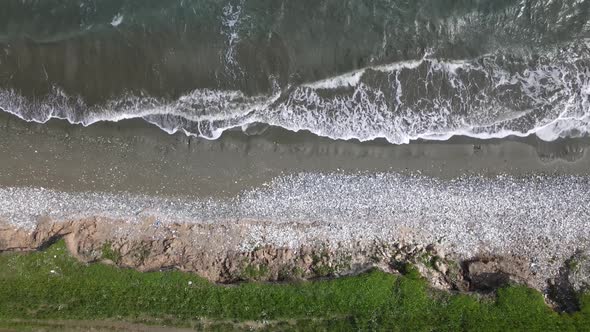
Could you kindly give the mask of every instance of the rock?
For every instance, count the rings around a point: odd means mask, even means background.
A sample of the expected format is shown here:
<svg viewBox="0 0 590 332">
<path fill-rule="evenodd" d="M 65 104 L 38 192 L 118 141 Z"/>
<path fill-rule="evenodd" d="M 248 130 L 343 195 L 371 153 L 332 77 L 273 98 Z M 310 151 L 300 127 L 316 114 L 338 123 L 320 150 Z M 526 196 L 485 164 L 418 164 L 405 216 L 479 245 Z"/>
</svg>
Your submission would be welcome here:
<svg viewBox="0 0 590 332">
<path fill-rule="evenodd" d="M 590 290 L 590 250 L 578 250 L 571 258 L 567 260 L 565 266 L 567 273 L 567 277 L 568 281 L 572 288 L 574 292 L 578 293 L 583 292 Z"/>
<path fill-rule="evenodd" d="M 422 264 L 416 264 L 416 267 L 421 276 L 426 279 L 431 286 L 436 289 L 445 290 L 450 290 L 454 287 L 448 281 L 443 274 L 426 266 Z"/>
<path fill-rule="evenodd" d="M 313 262 L 313 258 L 309 255 L 305 254 L 307 255 L 304 255 L 302 260 L 304 264 L 308 266 L 312 264 Z"/>
<path fill-rule="evenodd" d="M 481 263 L 478 263 L 470 265 L 469 273 L 471 282 L 471 289 L 474 290 L 483 291 L 494 290 L 503 286 L 509 283 L 510 279 L 510 275 L 502 271 L 491 268 L 487 264 Z"/>
<path fill-rule="evenodd" d="M 404 249 L 399 249 L 399 250 L 395 252 L 392 256 L 393 256 L 393 260 L 396 261 L 400 262 L 402 261 L 406 261 L 409 255 L 408 254 Z"/>
<path fill-rule="evenodd" d="M 467 271 L 471 290 L 484 291 L 494 290 L 509 283 L 517 283 L 528 284 L 527 280 L 531 279 L 531 274 L 528 262 L 522 258 L 514 257 L 496 257 L 492 258 L 483 258 L 468 262 Z"/>
<path fill-rule="evenodd" d="M 590 249 L 578 249 L 573 255 L 566 260 L 561 267 L 557 276 L 548 281 L 548 293 L 549 297 L 554 304 L 560 311 L 569 312 L 574 312 L 580 309 L 579 295 L 590 290 Z"/>
<path fill-rule="evenodd" d="M 444 263 L 442 259 L 437 259 L 436 261 L 435 259 L 434 265 L 435 269 L 444 275 L 446 275 L 448 271 L 448 268 L 446 264 Z"/>
<path fill-rule="evenodd" d="M 417 249 L 417 246 L 411 244 L 403 248 L 404 251 L 409 254 L 414 254 Z"/>
</svg>

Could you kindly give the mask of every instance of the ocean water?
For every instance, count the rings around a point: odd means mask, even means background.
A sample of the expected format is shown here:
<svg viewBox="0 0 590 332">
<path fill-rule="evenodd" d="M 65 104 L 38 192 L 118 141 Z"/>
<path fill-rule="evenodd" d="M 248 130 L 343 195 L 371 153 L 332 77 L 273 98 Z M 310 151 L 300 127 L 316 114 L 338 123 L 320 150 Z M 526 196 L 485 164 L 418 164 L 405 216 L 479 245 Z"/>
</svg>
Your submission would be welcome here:
<svg viewBox="0 0 590 332">
<path fill-rule="evenodd" d="M 253 127 L 276 126 L 295 131 L 303 130 L 334 139 L 357 139 L 363 141 L 381 138 L 398 145 L 420 139 L 445 140 L 457 134 L 481 138 L 536 135 L 543 140 L 587 136 L 590 129 L 590 0 L 168 0 L 4 0 L 0 12 L 0 109 L 28 121 L 45 122 L 54 117 L 85 125 L 139 117 L 170 133 L 179 132 L 215 140 L 226 130 L 248 130 Z"/>
</svg>

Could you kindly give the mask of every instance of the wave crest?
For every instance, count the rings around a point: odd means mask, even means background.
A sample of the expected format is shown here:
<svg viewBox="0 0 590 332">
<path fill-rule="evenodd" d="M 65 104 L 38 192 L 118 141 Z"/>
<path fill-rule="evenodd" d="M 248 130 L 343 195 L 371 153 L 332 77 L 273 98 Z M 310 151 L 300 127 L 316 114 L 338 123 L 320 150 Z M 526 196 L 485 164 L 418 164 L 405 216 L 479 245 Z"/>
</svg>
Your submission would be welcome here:
<svg viewBox="0 0 590 332">
<path fill-rule="evenodd" d="M 87 106 L 82 98 L 67 95 L 57 87 L 49 95 L 34 99 L 24 97 L 14 90 L 0 90 L 0 108 L 28 121 L 45 122 L 52 118 L 65 119 L 72 123 L 87 125 L 100 121 L 116 121 L 132 118 L 142 118 L 171 133 L 181 130 L 187 134 L 212 139 L 218 138 L 225 130 L 260 123 L 282 127 L 292 131 L 307 130 L 318 135 L 338 139 L 357 139 L 362 141 L 383 138 L 400 145 L 418 139 L 447 139 L 455 134 L 481 138 L 498 138 L 510 135 L 524 136 L 535 134 L 545 140 L 554 140 L 560 137 L 585 135 L 590 132 L 589 104 L 590 84 L 590 47 L 584 42 L 539 55 L 516 56 L 501 52 L 463 61 L 443 61 L 426 57 L 421 60 L 367 68 L 321 81 L 283 89 L 272 95 L 248 96 L 239 91 L 225 91 L 206 89 L 195 90 L 175 100 L 138 95 L 126 95 L 101 105 Z"/>
</svg>

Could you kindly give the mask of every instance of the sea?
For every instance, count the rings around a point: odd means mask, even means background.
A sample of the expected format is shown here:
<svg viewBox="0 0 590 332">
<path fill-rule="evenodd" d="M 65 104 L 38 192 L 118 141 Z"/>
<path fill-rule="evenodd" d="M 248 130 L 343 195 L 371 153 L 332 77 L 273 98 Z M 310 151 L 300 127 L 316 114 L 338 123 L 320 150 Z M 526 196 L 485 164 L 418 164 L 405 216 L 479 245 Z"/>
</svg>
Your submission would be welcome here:
<svg viewBox="0 0 590 332">
<path fill-rule="evenodd" d="M 484 139 L 534 135 L 547 142 L 566 137 L 586 137 L 590 131 L 590 0 L 160 0 L 3 0 L 0 10 L 0 110 L 29 121 L 43 123 L 55 118 L 86 126 L 99 122 L 115 122 L 127 119 L 141 119 L 167 132 L 216 140 L 229 130 L 255 134 L 276 126 L 294 132 L 303 131 L 336 140 L 385 140 L 392 144 L 404 144 L 419 140 L 446 140 L 458 135 Z"/>
</svg>

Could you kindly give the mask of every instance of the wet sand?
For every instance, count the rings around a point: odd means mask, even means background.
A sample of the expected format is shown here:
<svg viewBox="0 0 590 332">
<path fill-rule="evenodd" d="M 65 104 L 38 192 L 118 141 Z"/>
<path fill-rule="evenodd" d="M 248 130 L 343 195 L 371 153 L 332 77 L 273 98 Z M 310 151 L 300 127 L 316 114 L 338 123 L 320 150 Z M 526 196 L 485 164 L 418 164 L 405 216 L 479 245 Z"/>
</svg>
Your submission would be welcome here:
<svg viewBox="0 0 590 332">
<path fill-rule="evenodd" d="M 0 114 L 0 187 L 38 187 L 69 192 L 120 192 L 164 196 L 231 197 L 242 191 L 258 187 L 279 176 L 308 172 L 316 173 L 365 174 L 384 172 L 421 175 L 445 179 L 457 178 L 467 175 L 493 176 L 502 175 L 520 176 L 539 175 L 588 175 L 590 171 L 590 157 L 586 151 L 590 145 L 590 139 L 569 139 L 553 142 L 544 142 L 535 137 L 494 140 L 481 140 L 459 137 L 443 142 L 416 142 L 406 145 L 392 145 L 386 142 L 335 141 L 303 132 L 294 133 L 272 127 L 260 135 L 249 136 L 241 132 L 227 132 L 221 139 L 213 141 L 189 137 L 182 134 L 169 135 L 158 128 L 139 120 L 128 120 L 115 123 L 101 123 L 86 127 L 69 124 L 65 121 L 53 120 L 46 124 L 27 123 L 11 115 Z"/>
</svg>

